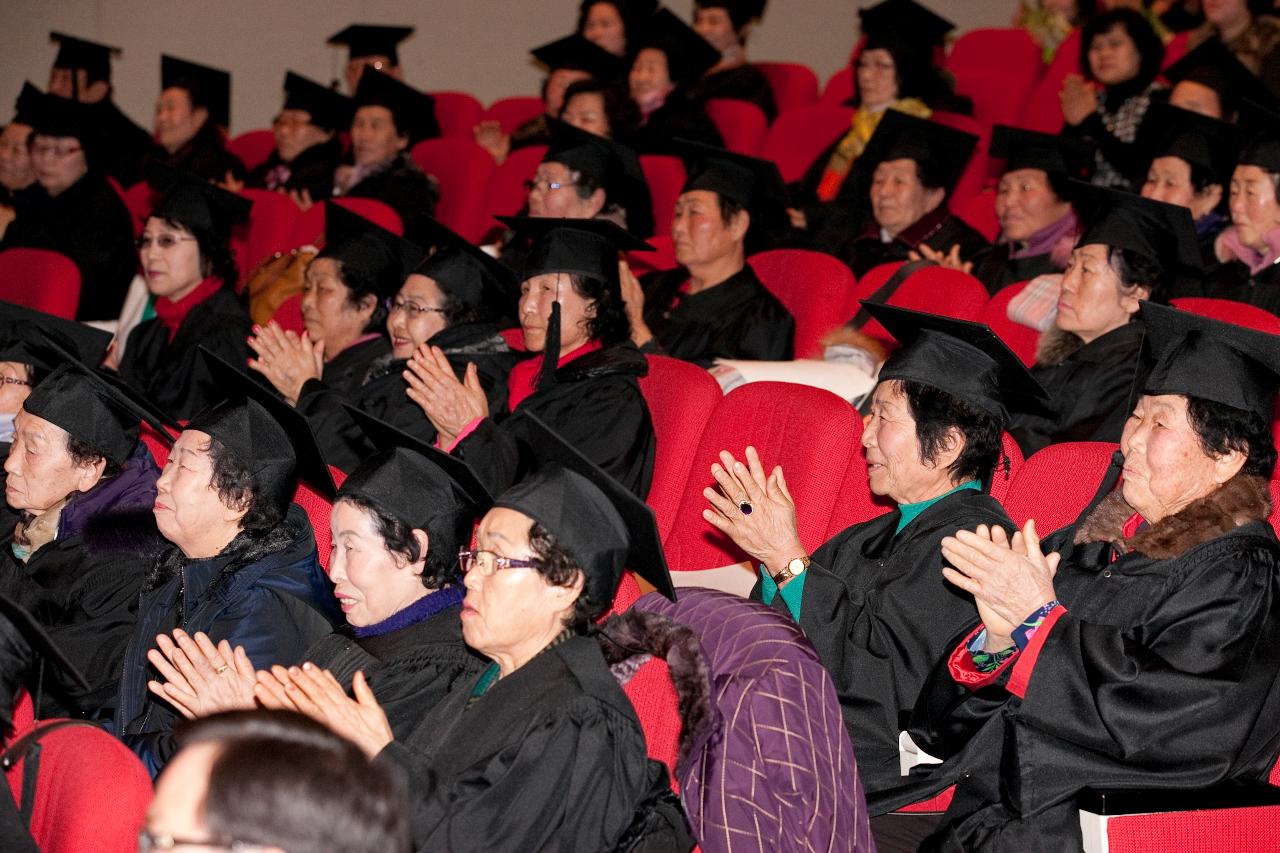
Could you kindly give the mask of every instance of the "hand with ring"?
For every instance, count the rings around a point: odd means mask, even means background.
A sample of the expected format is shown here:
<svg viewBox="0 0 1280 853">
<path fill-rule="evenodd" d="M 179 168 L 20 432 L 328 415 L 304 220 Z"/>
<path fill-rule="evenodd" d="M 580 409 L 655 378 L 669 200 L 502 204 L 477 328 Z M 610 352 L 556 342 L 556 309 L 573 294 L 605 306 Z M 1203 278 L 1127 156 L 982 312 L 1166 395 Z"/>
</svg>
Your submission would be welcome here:
<svg viewBox="0 0 1280 853">
<path fill-rule="evenodd" d="M 254 708 L 255 670 L 242 646 L 233 649 L 226 639 L 215 645 L 203 631 L 190 635 L 180 629 L 174 629 L 172 638 L 161 633 L 156 639 L 157 647 L 147 652 L 148 659 L 165 681 L 148 681 L 149 691 L 171 704 L 187 719 L 195 719 L 223 711 Z"/>
<path fill-rule="evenodd" d="M 786 567 L 788 561 L 808 554 L 799 537 L 795 505 L 789 492 L 781 467 L 775 467 L 767 477 L 755 447 L 748 446 L 745 452 L 746 465 L 737 460 L 727 451 L 721 451 L 719 463 L 712 465 L 711 472 L 719 488 L 705 488 L 704 494 L 711 506 L 702 513 L 707 521 L 730 538 L 753 558 L 762 563 L 771 574 L 776 574 Z"/>
</svg>

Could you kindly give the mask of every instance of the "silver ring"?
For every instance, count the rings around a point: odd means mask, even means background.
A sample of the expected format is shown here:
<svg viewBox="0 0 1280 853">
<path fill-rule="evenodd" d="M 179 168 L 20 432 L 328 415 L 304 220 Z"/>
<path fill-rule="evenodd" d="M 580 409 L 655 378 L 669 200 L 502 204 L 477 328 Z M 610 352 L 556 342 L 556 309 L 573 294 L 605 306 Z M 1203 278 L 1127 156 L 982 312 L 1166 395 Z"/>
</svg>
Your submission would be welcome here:
<svg viewBox="0 0 1280 853">
<path fill-rule="evenodd" d="M 753 511 L 753 505 L 749 502 L 743 501 L 738 504 L 738 507 L 743 515 L 750 515 Z"/>
</svg>

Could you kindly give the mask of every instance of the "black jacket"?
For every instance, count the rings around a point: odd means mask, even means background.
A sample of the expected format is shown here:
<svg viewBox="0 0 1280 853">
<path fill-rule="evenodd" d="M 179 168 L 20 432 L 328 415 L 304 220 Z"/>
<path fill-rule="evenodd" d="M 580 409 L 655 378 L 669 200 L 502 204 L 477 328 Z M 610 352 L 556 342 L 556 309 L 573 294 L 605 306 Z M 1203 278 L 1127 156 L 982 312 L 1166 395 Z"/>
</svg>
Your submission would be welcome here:
<svg viewBox="0 0 1280 853">
<path fill-rule="evenodd" d="M 692 96 L 704 102 L 711 99 L 723 99 L 740 100 L 752 103 L 759 107 L 764 114 L 768 122 L 772 123 L 778 113 L 772 88 L 766 76 L 754 65 L 747 64 L 712 73 L 693 84 L 690 91 Z"/>
<path fill-rule="evenodd" d="M 387 167 L 363 179 L 344 194 L 349 197 L 371 198 L 387 204 L 400 216 L 403 226 L 403 237 L 421 247 L 432 245 L 432 229 L 425 217 L 433 216 L 440 194 L 439 187 L 435 179 L 423 172 L 407 153 L 402 152 L 395 157 Z"/>
<path fill-rule="evenodd" d="M 255 188 L 309 193 L 311 199 L 318 203 L 332 195 L 334 173 L 342 159 L 342 144 L 336 137 L 307 148 L 287 164 L 289 171 L 289 178 L 281 186 L 268 186 L 268 175 L 281 164 L 278 153 L 273 150 L 266 161 L 250 171 L 246 180 L 246 185 Z"/>
<path fill-rule="evenodd" d="M 95 104 L 85 106 L 90 112 L 98 140 L 95 158 L 100 169 L 117 180 L 123 188 L 127 188 L 144 179 L 143 164 L 153 143 L 151 134 L 131 120 L 111 99 L 107 98 Z"/>
<path fill-rule="evenodd" d="M 222 183 L 229 172 L 235 179 L 242 180 L 247 176 L 243 162 L 226 148 L 225 141 L 221 132 L 212 122 L 206 121 L 196 135 L 178 150 L 171 153 L 158 144 L 152 146 L 148 160 L 158 161 L 175 169 L 192 173 L 210 182 Z"/>
<path fill-rule="evenodd" d="M 1218 266 L 1205 278 L 1203 295 L 1207 297 L 1232 300 L 1259 307 L 1280 317 L 1280 264 L 1274 264 L 1252 275 L 1248 267 L 1239 261 L 1232 261 Z"/>
<path fill-rule="evenodd" d="M 1014 259 L 1010 257 L 1012 246 L 1008 243 L 992 245 L 979 252 L 976 257 L 965 259 L 973 261 L 972 275 L 984 284 L 992 295 L 1008 285 L 1028 281 L 1041 275 L 1062 272 L 1062 268 L 1054 264 L 1051 253 Z"/>
<path fill-rule="evenodd" d="M 630 140 L 622 140 L 641 154 L 680 154 L 671 141 L 677 138 L 698 142 L 718 147 L 724 147 L 724 141 L 717 127 L 707 114 L 702 99 L 692 96 L 685 88 L 679 87 L 669 94 L 664 104 L 652 113 Z"/>
<path fill-rule="evenodd" d="M 902 231 L 887 243 L 881 240 L 879 225 L 872 219 L 865 223 L 858 235 L 844 244 L 837 253 L 850 267 L 859 279 L 873 268 L 881 264 L 908 260 L 910 252 L 915 250 L 922 244 L 945 254 L 958 244 L 961 259 L 973 258 L 990 245 L 986 238 L 962 220 L 947 212 L 945 199 L 936 209 Z"/>
</svg>

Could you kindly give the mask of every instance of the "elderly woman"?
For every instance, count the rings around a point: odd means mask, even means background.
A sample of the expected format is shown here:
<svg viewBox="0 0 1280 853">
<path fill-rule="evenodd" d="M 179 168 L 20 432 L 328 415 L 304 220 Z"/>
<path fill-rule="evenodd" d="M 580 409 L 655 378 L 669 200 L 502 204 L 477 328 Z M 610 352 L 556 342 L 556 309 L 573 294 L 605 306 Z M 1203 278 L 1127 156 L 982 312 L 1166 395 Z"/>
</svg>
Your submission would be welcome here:
<svg viewBox="0 0 1280 853">
<path fill-rule="evenodd" d="M 560 120 L 579 129 L 610 139 L 626 141 L 632 136 L 638 123 L 638 112 L 623 87 L 615 81 L 603 81 L 595 79 L 586 79 L 574 83 L 567 87 L 564 93 L 562 106 L 558 114 Z"/>
<path fill-rule="evenodd" d="M 1091 18 L 1084 26 L 1081 43 L 1080 73 L 1065 77 L 1060 97 L 1065 122 L 1064 135 L 1086 139 L 1097 146 L 1096 165 L 1092 182 L 1099 186 L 1129 189 L 1139 180 L 1141 153 L 1134 143 L 1152 96 L 1162 86 L 1156 79 L 1164 54 L 1164 46 L 1143 14 L 1131 8 L 1117 8 Z"/>
<path fill-rule="evenodd" d="M 462 633 L 468 644 L 492 661 L 480 676 L 451 694 L 406 737 L 395 737 L 369 687 L 357 675 L 354 701 L 346 698 L 334 677 L 313 665 L 261 674 L 258 698 L 269 706 L 293 707 L 321 719 L 374 755 L 398 763 L 409 772 L 414 809 L 416 849 L 612 851 L 628 829 L 655 850 L 688 850 L 692 845 L 660 764 L 647 759 L 644 739 L 630 703 L 606 665 L 598 642 L 588 635 L 590 627 L 610 608 L 625 563 L 669 597 L 674 597 L 651 512 L 628 491 L 531 418 L 527 435 L 541 466 L 532 476 L 503 493 L 479 525 L 475 549 L 460 552 L 466 590 L 462 612 Z"/>
<path fill-rule="evenodd" d="M 329 88 L 289 70 L 284 79 L 285 102 L 271 124 L 276 146 L 267 159 L 249 173 L 245 185 L 285 193 L 295 198 L 304 206 L 331 196 L 333 176 L 342 156 L 342 142 L 336 135 L 339 128 L 350 127 L 350 100 Z"/>
<path fill-rule="evenodd" d="M 179 713 L 149 692 L 150 671 L 147 654 L 161 632 L 205 633 L 214 644 L 224 640 L 262 666 L 300 662 L 304 652 L 339 623 L 341 614 L 317 558 L 315 538 L 305 511 L 291 502 L 300 477 L 321 494 L 333 496 L 333 483 L 304 418 L 232 366 L 209 355 L 210 368 L 229 398 L 194 417 L 175 443 L 157 483 L 153 511 L 159 532 L 170 543 L 147 574 L 121 671 L 113 731 L 137 753 L 154 776 L 174 752 L 172 729 Z"/>
<path fill-rule="evenodd" d="M 359 671 L 378 696 L 394 735 L 403 738 L 458 684 L 470 681 L 484 669 L 483 660 L 464 646 L 459 613 L 465 591 L 456 583 L 457 551 L 468 544 L 476 517 L 493 501 L 464 464 L 374 418 L 356 416 L 381 449 L 353 472 L 339 491 L 331 513 L 332 551 L 328 571 L 347 624 L 310 647 L 304 659 L 333 672 L 345 685 Z M 224 640 L 215 647 L 206 635 L 174 631 L 172 636 L 160 634 L 148 657 L 165 682 L 151 681 L 147 687 L 190 719 L 254 706 L 255 667 L 245 651 Z"/>
<path fill-rule="evenodd" d="M 193 173 L 205 181 L 232 184 L 245 180 L 244 164 L 225 147 L 225 133 L 230 124 L 230 76 L 228 72 L 164 54 L 161 59 L 161 93 L 155 107 L 154 136 L 156 144 L 148 160 L 157 161 L 176 169 Z"/>
<path fill-rule="evenodd" d="M 251 325 L 249 317 L 235 291 L 239 273 L 230 243 L 234 223 L 247 220 L 252 202 L 192 176 L 167 173 L 156 184 L 168 190 L 148 218 L 138 242 L 139 264 L 156 315 L 129 330 L 118 368 L 123 378 L 173 417 L 184 421 L 223 397 L 223 391 L 214 384 L 198 351 L 203 347 L 231 363 L 243 366 L 248 356 L 246 341 Z"/>
<path fill-rule="evenodd" d="M 408 272 L 421 257 L 420 247 L 333 203 L 326 206 L 324 247 L 308 264 L 304 280 L 301 308 L 305 328 L 302 335 L 283 330 L 274 320 L 263 326 L 255 325 L 247 346 L 256 354 L 249 362 L 290 405 L 297 405 L 310 384 L 312 390 L 321 390 L 317 385 L 348 395 L 356 394 L 391 352 L 385 333 L 389 301 L 398 291 Z"/>
<path fill-rule="evenodd" d="M 1126 405 L 1134 379 L 1144 330 L 1137 316 L 1142 299 L 1161 299 L 1174 288 L 1180 274 L 1198 274 L 1201 260 L 1189 211 L 1185 208 L 1113 191 L 1079 185 L 1078 201 L 1086 226 L 1075 246 L 1062 280 L 1053 327 L 1041 335 L 1033 374 L 1049 394 L 1049 407 L 1041 412 L 1020 412 L 1008 427 L 1026 456 L 1047 445 L 1067 441 L 1118 441 L 1126 416 Z"/>
<path fill-rule="evenodd" d="M 1220 234 L 1215 244 L 1215 256 L 1221 265 L 1205 280 L 1204 295 L 1252 304 L 1280 315 L 1280 275 L 1276 263 L 1280 258 L 1280 202 L 1277 189 L 1280 185 L 1280 128 L 1273 128 L 1270 132 L 1256 138 L 1244 147 L 1231 176 L 1229 187 L 1229 206 L 1231 225 Z"/>
<path fill-rule="evenodd" d="M 933 849 L 1082 849 L 1075 794 L 1082 789 L 1205 788 L 1227 781 L 1264 781 L 1272 764 L 1280 725 L 1265 709 L 1275 678 L 1274 646 L 1280 639 L 1280 545 L 1266 519 L 1271 509 L 1267 482 L 1277 461 L 1270 425 L 1280 374 L 1280 352 L 1273 337 L 1146 303 L 1143 312 L 1157 357 L 1126 426 L 1118 455 L 1093 504 L 1072 524 L 1041 544 L 1033 520 L 1010 540 L 1001 531 L 965 530 L 942 542 L 948 580 L 975 598 L 983 624 L 958 644 L 934 677 L 923 739 L 932 754 L 952 756 L 921 785 L 935 789 L 962 779 Z M 974 728 L 977 732 L 957 756 L 956 748 Z"/>
<path fill-rule="evenodd" d="M 632 62 L 628 77 L 630 94 L 640 113 L 640 126 L 630 142 L 641 153 L 670 153 L 671 140 L 678 138 L 723 147 L 723 140 L 716 126 L 706 113 L 704 103 L 690 88 L 721 59 L 719 52 L 668 9 L 662 8 L 650 18 L 643 45 Z"/>
<path fill-rule="evenodd" d="M 658 5 L 654 0 L 583 0 L 580 9 L 576 32 L 588 41 L 617 57 L 632 57 L 638 49 L 635 44 L 647 25 L 649 18 Z"/>
<path fill-rule="evenodd" d="M 428 444 L 436 440 L 435 428 L 408 396 L 404 373 L 408 360 L 418 352 L 449 365 L 460 381 L 464 381 L 470 364 L 493 412 L 505 411 L 508 393 L 507 377 L 520 355 L 512 351 L 499 333 L 497 322 L 503 306 L 514 302 L 517 281 L 508 268 L 433 219 L 435 251 L 413 269 L 388 307 L 386 325 L 392 352 L 376 361 L 357 390 L 345 392 L 317 378 L 304 383 L 296 407 L 308 418 L 329 464 L 349 472 L 372 450 L 350 413 L 348 404 L 412 434 Z"/>
<path fill-rule="evenodd" d="M 546 421 L 593 462 L 640 496 L 647 495 L 651 483 L 656 440 L 649 412 L 637 380 L 648 372 L 647 360 L 632 344 L 620 285 L 618 252 L 650 247 L 607 221 L 504 217 L 503 222 L 536 238 L 522 275 L 519 317 L 526 351 L 542 354 L 513 367 L 508 381 L 510 417 L 494 417 L 476 374 L 470 368 L 462 382 L 442 357 L 419 350 L 408 365 L 409 394 L 437 429 L 439 445 L 469 462 L 493 493 L 500 493 L 515 480 L 519 458 L 515 429 L 527 413 Z"/>
<path fill-rule="evenodd" d="M 711 470 L 720 489 L 707 488 L 704 518 L 758 562 L 760 577 L 751 596 L 789 612 L 811 639 L 837 687 L 862 779 L 870 792 L 897 782 L 899 716 L 912 708 L 926 676 L 956 634 L 975 623 L 973 600 L 950 589 L 938 572 L 943 564 L 938 542 L 959 530 L 981 525 L 1013 529 L 1001 506 L 983 490 L 996 468 L 1008 405 L 1030 405 L 1044 394 L 1014 355 L 985 326 L 871 303 L 863 304 L 903 345 L 881 368 L 862 442 L 871 492 L 894 502 L 896 511 L 846 529 L 811 554 L 799 539 L 795 506 L 780 467 L 767 474 L 754 448 L 747 448 L 745 464 L 724 450 Z"/>
</svg>

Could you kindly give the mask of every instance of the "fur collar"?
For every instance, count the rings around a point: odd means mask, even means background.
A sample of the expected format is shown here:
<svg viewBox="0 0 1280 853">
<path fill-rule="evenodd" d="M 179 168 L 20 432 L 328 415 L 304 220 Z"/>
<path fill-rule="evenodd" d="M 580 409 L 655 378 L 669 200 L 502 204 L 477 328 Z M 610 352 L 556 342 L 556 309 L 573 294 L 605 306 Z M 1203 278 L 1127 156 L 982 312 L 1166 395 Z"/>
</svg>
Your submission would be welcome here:
<svg viewBox="0 0 1280 853">
<path fill-rule="evenodd" d="M 710 673 L 697 636 L 690 628 L 659 614 L 632 609 L 610 617 L 598 626 L 597 638 L 605 658 L 621 684 L 625 685 L 645 661 L 654 656 L 666 661 L 677 696 L 681 724 L 677 766 L 685 762 L 693 745 L 700 742 L 713 722 Z"/>
<path fill-rule="evenodd" d="M 1062 364 L 1068 358 L 1084 346 L 1084 342 L 1079 336 L 1052 326 L 1041 334 L 1037 343 L 1036 364 L 1042 366 L 1056 366 Z"/>
<path fill-rule="evenodd" d="M 1158 560 L 1176 558 L 1197 546 L 1217 538 L 1251 521 L 1268 519 L 1271 511 L 1270 484 L 1262 477 L 1238 475 L 1211 494 L 1190 504 L 1181 511 L 1146 527 L 1128 540 L 1123 538 L 1122 527 L 1135 511 L 1124 499 L 1119 487 L 1099 503 L 1079 527 L 1074 538 L 1074 543 L 1110 542 L 1123 552 L 1134 551 Z"/>
</svg>

